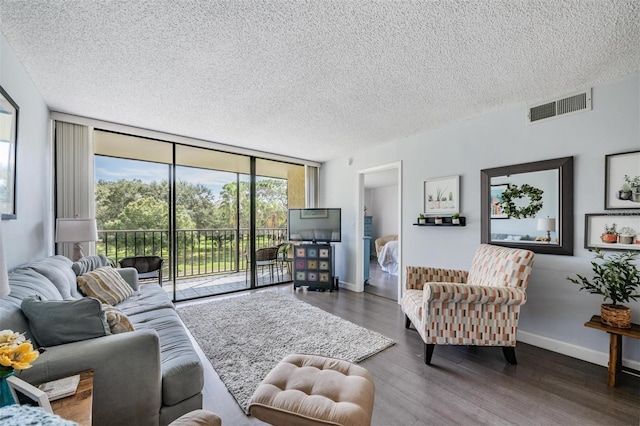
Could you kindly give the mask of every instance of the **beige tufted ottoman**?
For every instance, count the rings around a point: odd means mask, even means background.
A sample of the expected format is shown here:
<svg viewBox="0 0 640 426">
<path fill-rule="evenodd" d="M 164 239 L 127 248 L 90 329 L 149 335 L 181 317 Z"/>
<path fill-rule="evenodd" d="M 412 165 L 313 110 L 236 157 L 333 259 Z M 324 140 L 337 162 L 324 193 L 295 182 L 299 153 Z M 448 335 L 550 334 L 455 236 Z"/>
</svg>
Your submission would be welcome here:
<svg viewBox="0 0 640 426">
<path fill-rule="evenodd" d="M 320 356 L 295 354 L 285 357 L 266 377 L 254 392 L 249 405 L 249 411 L 255 417 L 265 422 L 275 425 L 293 425 L 297 426 L 316 425 L 370 426 L 374 399 L 374 385 L 371 374 L 365 369 L 347 361 Z"/>
</svg>

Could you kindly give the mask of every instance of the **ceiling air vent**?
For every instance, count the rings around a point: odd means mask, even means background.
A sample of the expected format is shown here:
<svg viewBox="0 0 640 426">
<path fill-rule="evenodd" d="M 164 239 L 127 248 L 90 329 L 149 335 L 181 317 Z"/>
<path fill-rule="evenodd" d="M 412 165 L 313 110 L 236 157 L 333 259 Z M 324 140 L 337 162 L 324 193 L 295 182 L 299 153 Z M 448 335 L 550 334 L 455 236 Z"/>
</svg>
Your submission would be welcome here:
<svg viewBox="0 0 640 426">
<path fill-rule="evenodd" d="M 539 121 L 573 113 L 591 110 L 591 89 L 570 95 L 561 99 L 557 99 L 529 107 L 529 123 L 534 123 Z"/>
</svg>

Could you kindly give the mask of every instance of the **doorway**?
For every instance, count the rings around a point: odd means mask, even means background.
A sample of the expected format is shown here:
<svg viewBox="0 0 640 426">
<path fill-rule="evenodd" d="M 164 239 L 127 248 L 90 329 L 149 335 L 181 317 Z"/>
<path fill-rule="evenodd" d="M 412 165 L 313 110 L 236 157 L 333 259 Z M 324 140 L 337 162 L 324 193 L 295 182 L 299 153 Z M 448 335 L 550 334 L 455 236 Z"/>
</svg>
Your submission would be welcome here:
<svg viewBox="0 0 640 426">
<path fill-rule="evenodd" d="M 395 162 L 359 171 L 359 210 L 365 212 L 362 218 L 361 232 L 356 234 L 362 241 L 361 247 L 362 255 L 357 258 L 363 259 L 362 273 L 359 277 L 363 291 L 394 300 L 398 301 L 401 297 L 401 277 L 402 273 L 401 248 L 401 203 L 401 179 L 402 175 L 401 162 Z"/>
</svg>

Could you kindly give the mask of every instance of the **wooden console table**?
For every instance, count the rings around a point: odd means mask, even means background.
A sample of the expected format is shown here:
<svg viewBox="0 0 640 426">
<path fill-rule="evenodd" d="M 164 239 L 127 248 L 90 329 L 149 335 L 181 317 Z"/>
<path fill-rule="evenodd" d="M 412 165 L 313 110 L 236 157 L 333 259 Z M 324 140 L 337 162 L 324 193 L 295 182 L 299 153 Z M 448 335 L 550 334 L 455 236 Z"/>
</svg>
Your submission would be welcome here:
<svg viewBox="0 0 640 426">
<path fill-rule="evenodd" d="M 81 426 L 91 426 L 92 422 L 92 408 L 93 378 L 94 374 L 92 370 L 80 372 L 80 380 L 75 394 L 67 397 L 56 400 L 51 402 L 51 406 L 54 413 L 66 420 L 74 421 Z"/>
<path fill-rule="evenodd" d="M 584 324 L 585 326 L 610 333 L 610 341 L 608 371 L 608 385 L 612 387 L 616 385 L 618 374 L 624 370 L 634 371 L 635 370 L 625 369 L 622 365 L 622 338 L 623 336 L 640 339 L 640 324 L 632 324 L 632 328 L 619 328 L 608 326 L 602 323 L 600 316 L 594 315 L 590 320 Z"/>
</svg>

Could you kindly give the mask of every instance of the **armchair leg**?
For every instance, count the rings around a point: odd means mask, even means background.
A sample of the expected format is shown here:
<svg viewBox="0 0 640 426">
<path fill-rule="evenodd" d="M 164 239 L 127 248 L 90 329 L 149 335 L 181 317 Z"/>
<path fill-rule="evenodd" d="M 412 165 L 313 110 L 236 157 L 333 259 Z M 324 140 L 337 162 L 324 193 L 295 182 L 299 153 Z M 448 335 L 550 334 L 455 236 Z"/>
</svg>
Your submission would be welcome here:
<svg viewBox="0 0 640 426">
<path fill-rule="evenodd" d="M 430 365 L 431 365 L 431 360 L 435 346 L 435 344 L 426 344 L 425 342 L 425 364 Z"/>
<path fill-rule="evenodd" d="M 406 314 L 405 317 L 405 328 L 409 329 L 411 324 L 411 322 L 408 316 Z"/>
<path fill-rule="evenodd" d="M 503 353 L 508 363 L 512 365 L 517 365 L 517 362 L 515 352 L 515 348 L 513 347 L 502 347 Z"/>
</svg>

